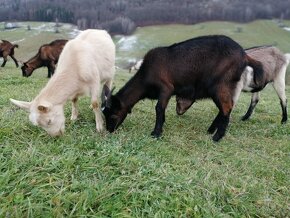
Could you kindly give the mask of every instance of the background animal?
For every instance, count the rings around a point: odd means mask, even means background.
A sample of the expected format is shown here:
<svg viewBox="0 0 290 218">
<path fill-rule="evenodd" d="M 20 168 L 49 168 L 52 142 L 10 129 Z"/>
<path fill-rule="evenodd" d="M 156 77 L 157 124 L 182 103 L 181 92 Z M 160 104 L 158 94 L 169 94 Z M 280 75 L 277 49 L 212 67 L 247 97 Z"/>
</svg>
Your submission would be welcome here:
<svg viewBox="0 0 290 218">
<path fill-rule="evenodd" d="M 14 48 L 18 48 L 19 47 L 18 44 L 13 44 L 6 40 L 0 40 L 0 57 L 3 57 L 3 62 L 1 66 L 2 67 L 4 67 L 5 66 L 7 61 L 7 57 L 10 56 L 13 60 L 17 68 L 19 65 L 18 66 L 18 62 L 14 56 Z"/>
<path fill-rule="evenodd" d="M 140 100 L 146 98 L 158 100 L 156 106 L 156 120 L 154 129 L 151 134 L 155 137 L 159 137 L 162 132 L 163 123 L 165 122 L 165 110 L 169 100 L 173 94 L 192 101 L 203 98 L 212 98 L 219 110 L 218 114 L 207 131 L 212 134 L 214 133 L 213 140 L 218 141 L 224 136 L 229 122 L 229 118 L 233 107 L 236 102 L 241 91 L 241 87 L 238 86 L 242 73 L 247 65 L 252 66 L 255 70 L 255 82 L 259 85 L 261 78 L 262 68 L 260 63 L 248 57 L 240 45 L 228 37 L 224 36 L 205 36 L 192 39 L 166 47 L 159 47 L 151 50 L 145 55 L 144 60 L 140 68 L 137 72 L 116 94 L 111 96 L 108 100 L 108 105 L 103 112 L 106 118 L 107 130 L 113 132 L 124 120 L 135 104 Z"/>
<path fill-rule="evenodd" d="M 26 62 L 24 62 L 22 68 L 21 66 L 22 74 L 23 76 L 27 77 L 31 76 L 33 71 L 36 69 L 44 66 L 48 68 L 48 78 L 50 78 L 54 73 L 55 69 L 55 65 L 57 64 L 60 54 L 68 40 L 63 39 L 59 39 L 51 42 L 52 43 L 42 45 L 39 49 L 37 54 Z"/>
<path fill-rule="evenodd" d="M 72 99 L 72 111 L 71 120 L 76 120 L 78 116 L 77 101 L 80 96 L 86 94 L 91 96 L 91 104 L 95 114 L 96 128 L 100 132 L 103 128 L 103 120 L 101 114 L 101 104 L 99 100 L 102 90 L 102 86 L 104 83 L 108 90 L 111 86 L 115 71 L 115 46 L 110 36 L 106 31 L 100 30 L 86 30 L 81 33 L 74 39 L 68 42 L 64 48 L 60 56 L 58 66 L 55 74 L 32 102 L 26 102 L 9 99 L 17 106 L 30 112 L 29 118 L 32 123 L 41 127 L 47 131 L 52 136 L 57 136 L 64 133 L 65 126 L 64 107 L 65 103 L 68 99 Z"/>
<path fill-rule="evenodd" d="M 247 67 L 242 77 L 243 81 L 243 91 L 248 91 L 252 92 L 252 96 L 250 105 L 246 113 L 242 118 L 242 120 L 246 120 L 250 118 L 251 115 L 259 100 L 259 93 L 268 83 L 272 83 L 273 87 L 275 90 L 280 100 L 280 104 L 282 109 L 282 118 L 281 123 L 287 123 L 287 98 L 285 92 L 285 78 L 287 67 L 289 63 L 290 59 L 290 54 L 284 55 L 278 48 L 271 46 L 261 46 L 263 47 L 258 47 L 246 49 L 246 53 L 251 57 L 261 62 L 264 70 L 263 79 L 264 82 L 259 86 L 253 82 L 253 69 Z"/>
<path fill-rule="evenodd" d="M 247 92 L 252 92 L 251 102 L 248 109 L 246 113 L 242 118 L 243 121 L 249 119 L 253 112 L 259 100 L 259 93 L 268 83 L 272 83 L 273 86 L 280 100 L 282 111 L 282 118 L 281 123 L 286 123 L 287 119 L 287 100 L 285 92 L 285 78 L 286 70 L 290 60 L 290 54 L 284 54 L 277 48 L 273 46 L 260 46 L 251 48 L 245 50 L 248 55 L 255 60 L 260 61 L 263 67 L 264 72 L 262 75 L 262 82 L 258 84 L 254 82 L 254 73 L 252 67 L 247 67 L 243 73 L 241 79 L 240 86 L 242 86 L 242 91 Z M 176 112 L 180 115 L 184 114 L 193 103 L 192 100 L 180 97 L 176 97 Z"/>
</svg>

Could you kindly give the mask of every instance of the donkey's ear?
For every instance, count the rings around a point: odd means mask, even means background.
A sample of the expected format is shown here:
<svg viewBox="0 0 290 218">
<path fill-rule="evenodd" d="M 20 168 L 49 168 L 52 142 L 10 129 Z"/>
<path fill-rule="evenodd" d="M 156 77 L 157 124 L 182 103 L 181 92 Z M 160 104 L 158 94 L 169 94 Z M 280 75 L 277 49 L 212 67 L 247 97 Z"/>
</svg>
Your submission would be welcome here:
<svg viewBox="0 0 290 218">
<path fill-rule="evenodd" d="M 22 109 L 25 109 L 23 110 L 29 111 L 31 106 L 31 102 L 20 101 L 13 99 L 10 98 L 10 101 L 15 105 Z"/>
</svg>

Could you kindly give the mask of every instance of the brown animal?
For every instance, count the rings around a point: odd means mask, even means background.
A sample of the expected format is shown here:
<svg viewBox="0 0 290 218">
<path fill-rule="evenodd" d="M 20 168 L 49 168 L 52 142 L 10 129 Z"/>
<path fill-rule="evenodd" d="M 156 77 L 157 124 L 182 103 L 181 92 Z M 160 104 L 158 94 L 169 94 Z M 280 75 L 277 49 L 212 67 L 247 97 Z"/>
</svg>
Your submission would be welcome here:
<svg viewBox="0 0 290 218">
<path fill-rule="evenodd" d="M 0 40 L 0 57 L 3 57 L 4 60 L 1 66 L 2 67 L 4 67 L 7 61 L 7 57 L 10 56 L 13 60 L 15 63 L 16 67 L 19 67 L 18 62 L 14 56 L 14 48 L 18 48 L 19 46 L 17 44 L 13 44 L 6 40 Z"/>
<path fill-rule="evenodd" d="M 195 38 L 166 47 L 159 47 L 151 50 L 145 55 L 144 60 L 140 68 L 134 76 L 114 95 L 108 95 L 105 109 L 103 110 L 106 120 L 106 127 L 109 132 L 115 131 L 122 123 L 135 104 L 140 100 L 146 98 L 158 100 L 155 108 L 156 112 L 156 120 L 154 129 L 151 134 L 153 137 L 160 137 L 162 133 L 163 125 L 165 121 L 165 110 L 172 95 L 193 101 L 205 98 L 211 98 L 219 109 L 219 112 L 207 131 L 211 134 L 214 134 L 213 140 L 218 141 L 224 136 L 230 119 L 231 112 L 240 94 L 242 87 L 238 86 L 242 74 L 247 65 L 251 66 L 254 71 L 254 78 L 255 84 L 259 84 L 263 73 L 262 64 L 249 57 L 238 43 L 225 36 L 204 36 Z"/>
<path fill-rule="evenodd" d="M 246 113 L 242 118 L 243 121 L 249 119 L 253 112 L 259 100 L 259 92 L 269 83 L 271 83 L 275 90 L 280 100 L 282 111 L 282 118 L 281 122 L 282 124 L 287 122 L 287 98 L 285 92 L 285 76 L 287 67 L 290 61 L 290 54 L 284 54 L 277 48 L 273 46 L 260 46 L 251 48 L 245 50 L 246 54 L 250 57 L 260 62 L 261 62 L 264 71 L 262 75 L 262 82 L 258 84 L 255 83 L 253 77 L 254 75 L 252 67 L 246 67 L 241 77 L 241 81 L 239 82 L 239 86 L 242 86 L 242 91 L 247 92 L 252 92 L 252 96 L 250 105 Z M 176 98 L 176 111 L 178 115 L 184 114 L 190 107 L 194 102 L 192 99 L 188 99 L 178 96 Z"/>
<path fill-rule="evenodd" d="M 50 78 L 54 73 L 55 69 L 55 65 L 57 64 L 60 54 L 68 40 L 60 39 L 59 40 L 55 40 L 48 44 L 45 44 L 40 47 L 37 54 L 26 62 L 24 62 L 22 68 L 21 66 L 22 74 L 24 77 L 28 77 L 32 75 L 32 72 L 36 69 L 44 66 L 48 68 L 48 78 Z"/>
<path fill-rule="evenodd" d="M 271 83 L 275 90 L 280 100 L 280 104 L 282 109 L 282 118 L 281 122 L 282 124 L 287 122 L 287 98 L 285 92 L 285 80 L 286 70 L 290 60 L 290 54 L 283 54 L 278 48 L 271 46 L 263 46 L 259 47 L 250 48 L 245 50 L 248 55 L 252 58 L 261 62 L 263 66 L 264 70 L 263 79 L 264 77 L 264 84 L 261 86 L 257 86 L 253 83 L 252 78 L 252 69 L 247 67 L 242 76 L 243 80 L 243 91 L 248 91 L 252 92 L 252 96 L 250 105 L 246 114 L 242 118 L 243 121 L 249 119 L 255 108 L 259 100 L 259 92 L 269 83 Z"/>
</svg>

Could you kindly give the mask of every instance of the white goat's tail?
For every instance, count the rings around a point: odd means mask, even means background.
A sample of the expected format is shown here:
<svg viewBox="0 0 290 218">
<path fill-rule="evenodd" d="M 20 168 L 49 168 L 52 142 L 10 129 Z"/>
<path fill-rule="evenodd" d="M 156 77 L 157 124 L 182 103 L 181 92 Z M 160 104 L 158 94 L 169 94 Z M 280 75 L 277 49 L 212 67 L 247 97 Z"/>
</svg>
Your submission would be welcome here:
<svg viewBox="0 0 290 218">
<path fill-rule="evenodd" d="M 285 57 L 287 62 L 287 66 L 290 62 L 290 53 L 288 53 L 284 54 Z"/>
</svg>

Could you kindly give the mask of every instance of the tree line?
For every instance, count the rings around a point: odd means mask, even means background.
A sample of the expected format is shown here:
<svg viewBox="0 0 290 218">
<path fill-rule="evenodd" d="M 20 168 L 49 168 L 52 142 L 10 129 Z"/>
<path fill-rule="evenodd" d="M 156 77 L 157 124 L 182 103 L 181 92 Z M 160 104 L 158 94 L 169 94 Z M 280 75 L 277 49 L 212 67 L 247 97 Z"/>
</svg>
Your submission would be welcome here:
<svg viewBox="0 0 290 218">
<path fill-rule="evenodd" d="M 290 19 L 290 0 L 262 0 L 258 1 L 246 0 L 241 1 L 239 0 L 170 0 L 114 0 L 107 1 L 101 0 L 61 0 L 0 0 L 0 21 L 22 20 L 23 21 L 47 21 L 52 22 L 56 21 L 76 24 L 80 29 L 95 28 L 103 28 L 112 33 L 125 34 L 129 34 L 135 30 L 136 26 L 140 26 L 170 23 L 175 23 L 192 24 L 205 21 L 214 20 L 244 22 L 251 21 L 257 19 L 270 19 L 274 18 L 283 19 Z"/>
</svg>

